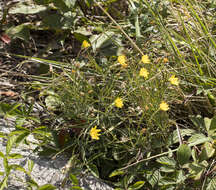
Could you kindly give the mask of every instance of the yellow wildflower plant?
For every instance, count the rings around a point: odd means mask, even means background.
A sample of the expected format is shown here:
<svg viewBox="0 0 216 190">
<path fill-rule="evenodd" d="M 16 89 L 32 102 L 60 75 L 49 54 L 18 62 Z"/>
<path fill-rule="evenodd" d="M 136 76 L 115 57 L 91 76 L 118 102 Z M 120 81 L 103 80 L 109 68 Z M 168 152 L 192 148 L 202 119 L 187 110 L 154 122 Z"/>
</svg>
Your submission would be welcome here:
<svg viewBox="0 0 216 190">
<path fill-rule="evenodd" d="M 164 111 L 168 111 L 169 110 L 169 106 L 166 102 L 162 101 L 160 105 L 160 110 Z"/>
<path fill-rule="evenodd" d="M 86 40 L 85 39 L 82 43 L 82 48 L 87 48 L 91 46 L 89 42 Z"/>
<path fill-rule="evenodd" d="M 127 59 L 125 55 L 122 55 L 118 56 L 118 60 L 117 58 L 118 62 L 123 66 L 121 67 L 127 67 L 126 60 L 127 62 Z"/>
<path fill-rule="evenodd" d="M 146 78 L 148 78 L 149 72 L 148 73 L 147 69 L 143 68 L 141 68 L 139 74 L 139 76 Z"/>
<path fill-rule="evenodd" d="M 123 100 L 122 99 L 118 97 L 118 98 L 115 99 L 114 103 L 116 107 L 121 108 L 122 108 L 124 104 L 123 105 Z"/>
<path fill-rule="evenodd" d="M 145 64 L 149 64 L 150 63 L 150 59 L 149 59 L 148 55 L 143 55 L 141 61 Z"/>
<path fill-rule="evenodd" d="M 174 85 L 178 85 L 177 86 L 179 85 L 179 80 L 176 76 L 175 78 L 175 75 L 172 75 L 169 79 L 170 83 Z"/>
<path fill-rule="evenodd" d="M 99 136 L 102 135 L 98 133 L 102 130 L 101 129 L 97 129 L 97 126 L 96 126 L 92 128 L 91 127 L 90 134 L 91 138 L 95 140 L 99 140 Z"/>
</svg>

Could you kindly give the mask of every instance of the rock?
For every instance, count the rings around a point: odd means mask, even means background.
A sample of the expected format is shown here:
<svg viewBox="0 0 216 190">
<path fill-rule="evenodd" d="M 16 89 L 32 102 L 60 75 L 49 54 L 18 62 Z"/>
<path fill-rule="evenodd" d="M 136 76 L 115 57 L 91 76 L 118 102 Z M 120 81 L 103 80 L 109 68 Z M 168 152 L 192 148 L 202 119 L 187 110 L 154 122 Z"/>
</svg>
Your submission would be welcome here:
<svg viewBox="0 0 216 190">
<path fill-rule="evenodd" d="M 57 158 L 53 159 L 41 157 L 34 153 L 33 152 L 35 145 L 33 144 L 27 145 L 23 144 L 20 146 L 12 149 L 11 153 L 19 153 L 24 157 L 17 159 L 10 159 L 9 164 L 16 164 L 23 167 L 28 171 L 28 162 L 33 161 L 34 165 L 31 175 L 32 179 L 34 179 L 39 185 L 50 184 L 54 185 L 57 189 L 61 190 L 65 190 L 70 189 L 71 185 L 68 182 L 63 188 L 61 186 L 66 176 L 64 172 L 64 168 L 68 162 L 68 158 L 63 155 L 59 155 Z M 104 183 L 99 179 L 89 174 L 85 174 L 79 179 L 80 187 L 84 190 L 112 190 L 113 188 Z M 12 172 L 9 178 L 8 186 L 7 190 L 26 190 L 27 188 L 26 182 L 30 179 L 28 175 L 23 172 L 19 171 L 12 171 Z M 7 134 L 14 130 L 14 120 L 8 120 L 0 119 L 0 132 Z M 6 141 L 0 138 L 0 151 L 5 155 L 6 147 Z M 0 156 L 0 172 L 4 172 L 3 160 Z M 32 135 L 29 135 L 28 138 L 29 141 L 34 142 L 36 141 Z M 0 183 L 3 178 L 3 176 L 0 176 Z"/>
</svg>

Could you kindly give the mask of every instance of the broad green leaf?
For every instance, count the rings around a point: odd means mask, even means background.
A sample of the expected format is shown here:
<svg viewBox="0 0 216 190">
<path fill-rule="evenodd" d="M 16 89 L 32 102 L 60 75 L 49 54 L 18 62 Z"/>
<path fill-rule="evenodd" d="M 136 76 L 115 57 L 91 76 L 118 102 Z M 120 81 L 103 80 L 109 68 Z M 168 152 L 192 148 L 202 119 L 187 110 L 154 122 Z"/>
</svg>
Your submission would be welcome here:
<svg viewBox="0 0 216 190">
<path fill-rule="evenodd" d="M 160 181 L 161 177 L 161 175 L 159 170 L 153 170 L 152 168 L 152 171 L 148 171 L 147 176 L 147 180 L 152 186 L 153 187 Z"/>
<path fill-rule="evenodd" d="M 36 190 L 55 190 L 56 188 L 56 187 L 50 184 L 46 184 L 41 186 Z"/>
<path fill-rule="evenodd" d="M 193 123 L 198 129 L 201 128 L 201 129 L 205 129 L 205 125 L 204 120 L 202 117 L 203 116 L 198 115 L 196 116 L 190 116 L 190 118 Z"/>
<path fill-rule="evenodd" d="M 209 131 L 211 123 L 211 119 L 206 117 L 204 119 L 205 126 L 207 131 Z"/>
<path fill-rule="evenodd" d="M 176 168 L 172 166 L 170 166 L 164 165 L 160 167 L 160 171 L 162 172 L 169 173 L 176 171 Z"/>
<path fill-rule="evenodd" d="M 161 179 L 160 180 L 158 184 L 159 186 L 163 186 L 174 185 L 176 184 L 176 180 L 172 178 L 165 177 Z"/>
<path fill-rule="evenodd" d="M 188 163 L 191 156 L 191 150 L 189 146 L 185 144 L 184 144 L 180 145 L 180 146 L 177 151 L 177 158 L 179 162 L 180 166 L 181 165 Z"/>
<path fill-rule="evenodd" d="M 216 177 L 213 177 L 208 184 L 207 188 L 205 189 L 208 190 L 215 190 L 216 188 Z"/>
<path fill-rule="evenodd" d="M 163 156 L 165 157 L 161 157 L 156 160 L 158 162 L 165 165 L 174 166 L 176 165 L 176 161 L 172 158 L 166 157 L 168 156 Z"/>
<path fill-rule="evenodd" d="M 23 40 L 28 41 L 30 39 L 30 35 L 29 26 L 26 24 L 20 24 L 20 25 L 13 27 L 10 28 L 5 32 L 13 38 L 19 38 Z"/>
<path fill-rule="evenodd" d="M 129 190 L 136 190 L 142 188 L 145 183 L 144 181 L 139 181 L 133 184 L 134 185 L 129 186 Z"/>
<path fill-rule="evenodd" d="M 115 176 L 122 175 L 126 172 L 118 170 L 114 170 L 109 176 L 110 178 Z"/>
<path fill-rule="evenodd" d="M 194 176 L 192 177 L 196 180 L 199 180 L 201 177 L 206 168 L 206 167 L 199 165 L 201 164 L 191 163 L 193 164 L 189 164 L 189 166 L 190 174 Z"/>
<path fill-rule="evenodd" d="M 216 116 L 212 118 L 211 123 L 209 130 L 211 130 L 215 131 L 216 129 Z"/>
<path fill-rule="evenodd" d="M 99 173 L 96 165 L 92 164 L 88 164 L 87 167 L 94 176 L 99 178 Z"/>
<path fill-rule="evenodd" d="M 48 96 L 45 98 L 45 103 L 48 110 L 56 110 L 61 104 L 61 102 L 59 98 L 55 96 L 50 96 L 52 95 Z"/>
<path fill-rule="evenodd" d="M 188 143 L 195 143 L 201 140 L 201 139 L 205 139 L 206 137 L 204 134 L 200 133 L 195 133 L 197 134 L 194 134 L 188 139 Z"/>
<path fill-rule="evenodd" d="M 66 6 L 70 9 L 72 9 L 74 6 L 77 0 L 66 0 L 64 1 Z"/>
<path fill-rule="evenodd" d="M 38 13 L 42 11 L 44 11 L 48 8 L 47 7 L 40 5 L 38 5 L 29 0 L 27 0 L 27 1 L 14 4 L 14 6 L 9 10 L 9 14 L 33 14 Z"/>
<path fill-rule="evenodd" d="M 169 141 L 170 146 L 171 144 L 175 144 L 175 143 L 179 142 L 179 138 L 177 132 L 177 130 L 175 130 L 171 136 L 169 140 L 170 142 Z M 190 136 L 194 134 L 195 132 L 195 130 L 189 129 L 181 129 L 180 132 L 182 137 L 186 136 Z"/>
<path fill-rule="evenodd" d="M 207 159 L 213 156 L 215 152 L 215 149 L 211 143 L 207 142 L 205 142 L 205 143 L 199 156 L 198 155 L 199 161 L 202 161 Z"/>
<path fill-rule="evenodd" d="M 0 172 L 0 176 L 4 175 L 4 172 Z"/>
<path fill-rule="evenodd" d="M 69 177 L 72 182 L 73 185 L 78 185 L 79 183 L 79 181 L 76 176 L 70 173 Z"/>
</svg>

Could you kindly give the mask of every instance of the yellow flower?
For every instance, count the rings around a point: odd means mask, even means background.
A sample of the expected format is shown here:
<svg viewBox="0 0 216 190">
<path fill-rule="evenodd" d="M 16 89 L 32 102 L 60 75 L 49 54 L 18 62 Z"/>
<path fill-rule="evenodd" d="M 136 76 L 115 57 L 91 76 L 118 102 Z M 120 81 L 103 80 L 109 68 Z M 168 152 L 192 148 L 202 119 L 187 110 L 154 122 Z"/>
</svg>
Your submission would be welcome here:
<svg viewBox="0 0 216 190">
<path fill-rule="evenodd" d="M 147 69 L 143 68 L 142 67 L 139 74 L 141 77 L 148 78 L 149 72 L 148 73 Z"/>
<path fill-rule="evenodd" d="M 168 58 L 165 57 L 163 60 L 164 63 L 168 63 L 169 62 Z"/>
<path fill-rule="evenodd" d="M 126 56 L 125 55 L 122 55 L 118 56 L 118 61 L 123 67 L 127 67 L 126 60 Z"/>
<path fill-rule="evenodd" d="M 102 130 L 101 129 L 97 129 L 97 126 L 96 126 L 92 128 L 91 127 L 90 134 L 91 138 L 97 140 L 99 140 L 99 136 L 102 135 L 98 133 Z"/>
<path fill-rule="evenodd" d="M 169 106 L 166 102 L 162 101 L 160 105 L 160 109 L 164 111 L 165 111 L 169 110 Z"/>
<path fill-rule="evenodd" d="M 116 107 L 121 108 L 123 107 L 123 102 L 121 98 L 116 98 L 116 100 L 114 102 Z"/>
<path fill-rule="evenodd" d="M 82 48 L 87 48 L 91 46 L 88 42 L 87 40 L 84 40 L 82 44 Z"/>
<path fill-rule="evenodd" d="M 169 79 L 170 83 L 174 85 L 179 85 L 179 80 L 176 76 L 175 78 L 175 75 L 172 75 Z"/>
<path fill-rule="evenodd" d="M 142 60 L 143 63 L 146 64 L 150 63 L 150 59 L 149 59 L 148 55 L 143 55 L 141 60 Z"/>
</svg>

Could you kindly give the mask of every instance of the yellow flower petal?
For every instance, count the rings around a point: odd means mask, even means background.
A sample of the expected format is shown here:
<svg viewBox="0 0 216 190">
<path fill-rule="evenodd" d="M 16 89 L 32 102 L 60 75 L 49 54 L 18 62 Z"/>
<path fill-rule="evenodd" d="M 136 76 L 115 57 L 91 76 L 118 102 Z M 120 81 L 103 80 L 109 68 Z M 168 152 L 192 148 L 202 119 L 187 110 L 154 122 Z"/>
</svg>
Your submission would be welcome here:
<svg viewBox="0 0 216 190">
<path fill-rule="evenodd" d="M 126 67 L 127 66 L 126 61 L 127 60 L 125 55 L 121 55 L 117 57 L 119 58 L 117 59 L 120 64 L 124 67 Z"/>
<path fill-rule="evenodd" d="M 179 85 L 179 80 L 176 76 L 175 78 L 175 75 L 172 75 L 169 79 L 170 83 L 174 85 Z"/>
<path fill-rule="evenodd" d="M 141 61 L 145 64 L 149 64 L 150 63 L 150 59 L 149 59 L 148 55 L 143 55 L 141 60 L 143 60 Z"/>
<path fill-rule="evenodd" d="M 121 98 L 116 98 L 116 100 L 114 102 L 116 107 L 121 108 L 123 107 L 123 102 Z"/>
<path fill-rule="evenodd" d="M 148 78 L 149 72 L 148 73 L 147 69 L 143 68 L 142 67 L 139 74 L 141 77 Z"/>
<path fill-rule="evenodd" d="M 99 140 L 99 136 L 102 135 L 98 133 L 102 130 L 101 129 L 97 129 L 97 126 L 96 126 L 92 128 L 91 127 L 90 134 L 91 138 L 97 140 Z"/>
<path fill-rule="evenodd" d="M 88 42 L 87 40 L 84 40 L 82 44 L 82 48 L 87 48 L 91 46 Z"/>
<path fill-rule="evenodd" d="M 164 111 L 165 111 L 169 110 L 169 106 L 166 102 L 162 101 L 160 105 L 160 109 Z"/>
<path fill-rule="evenodd" d="M 163 63 L 168 63 L 169 62 L 168 58 L 165 57 L 163 60 Z"/>
</svg>

